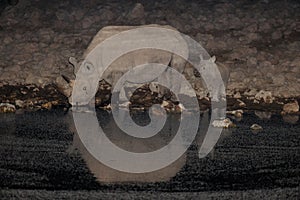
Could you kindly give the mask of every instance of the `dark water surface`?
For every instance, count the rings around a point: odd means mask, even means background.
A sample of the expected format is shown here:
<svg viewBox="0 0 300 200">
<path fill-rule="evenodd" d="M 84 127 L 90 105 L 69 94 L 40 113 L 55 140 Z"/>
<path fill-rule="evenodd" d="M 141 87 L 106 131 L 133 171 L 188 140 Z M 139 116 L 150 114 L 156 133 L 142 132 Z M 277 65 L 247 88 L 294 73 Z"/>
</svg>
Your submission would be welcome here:
<svg viewBox="0 0 300 200">
<path fill-rule="evenodd" d="M 252 113 L 244 114 L 243 119 L 239 121 L 234 121 L 237 127 L 223 131 L 221 136 L 211 153 L 204 158 L 198 159 L 198 149 L 204 139 L 200 131 L 193 144 L 183 156 L 170 166 L 156 173 L 148 174 L 132 175 L 112 170 L 95 160 L 84 147 L 74 132 L 76 132 L 70 112 L 66 113 L 60 110 L 18 114 L 0 114 L 0 197 L 7 198 L 29 198 L 35 197 L 46 198 L 115 198 L 122 197 L 127 199 L 134 198 L 143 199 L 160 198 L 180 198 L 238 199 L 252 199 L 256 198 L 271 199 L 299 199 L 300 167 L 300 122 L 287 123 L 283 121 L 281 116 L 275 114 L 269 119 L 260 119 Z M 101 126 L 109 138 L 121 148 L 137 152 L 146 151 L 148 147 L 159 148 L 167 144 L 174 136 L 178 127 L 179 115 L 170 115 L 164 128 L 160 134 L 145 142 L 136 141 L 120 132 L 114 123 L 109 112 L 98 110 L 97 115 Z M 133 115 L 138 124 L 145 125 L 150 121 L 146 114 Z M 249 127 L 255 123 L 260 124 L 264 129 L 259 132 L 252 132 Z M 201 120 L 206 120 L 204 115 Z"/>
</svg>

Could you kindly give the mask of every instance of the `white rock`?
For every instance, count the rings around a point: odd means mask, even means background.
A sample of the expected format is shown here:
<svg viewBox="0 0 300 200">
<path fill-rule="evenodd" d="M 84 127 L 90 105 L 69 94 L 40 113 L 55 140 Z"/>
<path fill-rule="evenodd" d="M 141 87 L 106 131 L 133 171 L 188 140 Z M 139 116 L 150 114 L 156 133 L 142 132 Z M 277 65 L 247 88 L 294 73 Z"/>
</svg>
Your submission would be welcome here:
<svg viewBox="0 0 300 200">
<path fill-rule="evenodd" d="M 237 99 L 241 98 L 241 96 L 240 92 L 236 92 L 233 96 L 233 98 Z"/>
<path fill-rule="evenodd" d="M 242 111 L 244 110 L 238 109 L 239 110 L 228 111 L 225 113 L 233 115 L 238 118 L 241 118 L 242 117 L 244 112 Z"/>
<path fill-rule="evenodd" d="M 228 128 L 233 127 L 235 126 L 232 121 L 228 118 L 227 118 L 223 120 L 214 120 L 212 124 L 212 126 L 219 128 Z"/>
<path fill-rule="evenodd" d="M 297 100 L 293 101 L 295 102 L 288 103 L 283 106 L 283 113 L 281 114 L 286 114 L 295 113 L 299 111 L 299 105 Z"/>
<path fill-rule="evenodd" d="M 263 126 L 261 126 L 257 124 L 254 124 L 250 126 L 250 129 L 256 131 L 264 129 L 261 127 Z"/>
<path fill-rule="evenodd" d="M 238 99 L 236 100 L 240 103 L 238 105 L 241 107 L 245 107 L 246 105 L 242 100 Z"/>
<path fill-rule="evenodd" d="M 0 103 L 0 113 L 9 113 L 17 111 L 16 110 L 15 106 L 9 103 Z"/>
<path fill-rule="evenodd" d="M 24 101 L 20 100 L 15 100 L 15 105 L 21 108 L 24 106 Z"/>
<path fill-rule="evenodd" d="M 272 103 L 274 99 L 272 95 L 272 92 L 271 91 L 267 91 L 261 90 L 255 95 L 255 99 L 259 101 L 259 100 L 264 99 L 262 100 L 266 103 Z"/>
</svg>

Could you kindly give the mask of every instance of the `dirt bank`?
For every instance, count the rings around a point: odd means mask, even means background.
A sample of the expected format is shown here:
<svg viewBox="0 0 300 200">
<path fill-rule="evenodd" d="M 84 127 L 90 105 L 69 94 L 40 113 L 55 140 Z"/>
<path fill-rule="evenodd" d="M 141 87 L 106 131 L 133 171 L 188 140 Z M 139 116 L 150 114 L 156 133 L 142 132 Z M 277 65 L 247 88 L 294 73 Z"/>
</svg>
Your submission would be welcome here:
<svg viewBox="0 0 300 200">
<path fill-rule="evenodd" d="M 153 24 L 170 25 L 200 42 L 210 55 L 215 55 L 218 61 L 229 67 L 231 72 L 227 92 L 228 99 L 241 100 L 249 106 L 250 104 L 273 108 L 273 101 L 281 110 L 284 103 L 291 102 L 300 97 L 300 25 L 299 2 L 294 0 L 280 1 L 214 1 L 210 0 L 200 1 L 185 1 L 181 0 L 156 2 L 142 1 L 138 4 L 134 1 L 61 1 L 55 0 L 50 2 L 45 0 L 36 1 L 20 0 L 17 5 L 8 5 L 2 9 L 0 21 L 0 37 L 2 41 L 0 45 L 0 84 L 3 92 L 0 99 L 2 103 L 9 102 L 15 104 L 15 100 L 25 100 L 26 95 L 13 96 L 20 89 L 29 85 L 47 91 L 50 87 L 54 95 L 61 96 L 55 85 L 55 80 L 63 74 L 72 76 L 72 68 L 68 62 L 70 56 L 80 58 L 95 34 L 102 28 L 109 25 L 134 25 Z M 33 94 L 52 102 L 47 96 L 48 92 Z M 109 96 L 105 93 L 100 101 L 103 105 Z M 12 92 L 9 88 L 16 88 Z"/>
</svg>

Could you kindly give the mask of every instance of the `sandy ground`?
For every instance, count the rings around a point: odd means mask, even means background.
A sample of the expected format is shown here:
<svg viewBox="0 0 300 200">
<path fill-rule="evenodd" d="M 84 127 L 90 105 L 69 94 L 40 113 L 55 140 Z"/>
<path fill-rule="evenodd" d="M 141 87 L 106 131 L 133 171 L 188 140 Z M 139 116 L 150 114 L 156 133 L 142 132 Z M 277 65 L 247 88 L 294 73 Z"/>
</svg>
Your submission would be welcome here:
<svg viewBox="0 0 300 200">
<path fill-rule="evenodd" d="M 214 1 L 210 0 L 200 1 L 165 1 L 155 2 L 141 1 L 137 4 L 133 1 L 91 1 L 87 2 L 78 0 L 74 1 L 46 1 L 42 0 L 36 1 L 22 0 L 16 5 L 2 8 L 0 23 L 0 36 L 2 40 L 0 47 L 0 85 L 12 84 L 36 84 L 42 86 L 53 83 L 63 73 L 71 76 L 72 70 L 68 62 L 68 57 L 72 56 L 80 58 L 95 34 L 102 28 L 109 25 L 134 25 L 153 24 L 170 25 L 200 42 L 210 55 L 216 55 L 218 61 L 229 67 L 231 72 L 227 93 L 231 97 L 237 93 L 242 95 L 246 92 L 256 94 L 261 90 L 270 91 L 274 97 L 298 97 L 300 92 L 300 66 L 299 53 L 300 49 L 299 34 L 300 27 L 299 22 L 299 2 L 294 0 L 278 1 Z"/>
</svg>

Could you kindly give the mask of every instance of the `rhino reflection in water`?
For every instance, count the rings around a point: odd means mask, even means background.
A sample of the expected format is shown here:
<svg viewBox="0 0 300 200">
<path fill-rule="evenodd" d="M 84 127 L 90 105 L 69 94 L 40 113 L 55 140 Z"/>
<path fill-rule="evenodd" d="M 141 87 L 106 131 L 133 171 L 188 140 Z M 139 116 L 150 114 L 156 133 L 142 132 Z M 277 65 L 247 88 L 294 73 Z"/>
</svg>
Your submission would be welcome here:
<svg viewBox="0 0 300 200">
<path fill-rule="evenodd" d="M 74 132 L 73 144 L 71 148 L 70 147 L 71 152 L 78 150 L 81 156 L 84 160 L 86 162 L 87 166 L 97 179 L 98 181 L 103 182 L 109 183 L 118 182 L 154 182 L 167 181 L 171 178 L 175 176 L 186 163 L 186 153 L 174 162 L 168 166 L 159 170 L 151 172 L 145 173 L 128 173 L 116 170 L 109 167 L 99 161 L 86 149 L 78 135 L 72 119 L 72 114 L 68 113 L 70 116 L 68 120 L 68 123 L 71 131 Z M 177 121 L 180 119 L 171 119 L 168 123 L 168 119 L 166 124 L 161 133 L 159 133 L 151 138 L 145 139 L 134 138 L 121 131 L 115 123 L 112 116 L 104 110 L 98 118 L 102 128 L 106 134 L 109 139 L 117 146 L 121 148 L 130 152 L 138 152 L 136 153 L 150 152 L 160 148 L 168 144 L 169 140 L 167 136 L 171 136 L 172 138 L 172 133 L 169 132 L 171 129 L 175 131 L 177 130 L 173 120 Z M 159 162 L 159 160 L 153 160 L 153 162 Z"/>
<path fill-rule="evenodd" d="M 89 152 L 80 139 L 74 124 L 71 113 L 68 113 L 69 117 L 67 121 L 72 132 L 74 132 L 73 144 L 70 149 L 71 151 L 78 150 L 82 158 L 83 158 L 91 172 L 94 174 L 98 181 L 110 183 L 115 182 L 156 182 L 167 181 L 176 175 L 183 167 L 186 163 L 187 155 L 186 157 L 186 152 L 177 160 L 165 168 L 155 171 L 147 173 L 128 173 L 119 171 L 111 168 L 102 163 L 98 160 Z M 121 131 L 115 122 L 112 115 L 106 111 L 101 111 L 99 116 L 97 112 L 99 122 L 103 130 L 110 141 L 120 148 L 131 152 L 142 153 L 151 152 L 168 145 L 176 133 L 179 127 L 181 115 L 168 115 L 167 120 L 162 130 L 153 137 L 144 139 L 132 137 Z M 214 128 L 211 133 L 207 133 L 208 128 L 210 121 L 210 113 L 205 111 L 201 118 L 197 135 L 194 142 L 199 150 L 199 160 L 208 155 L 212 160 L 216 156 L 218 156 L 214 151 L 217 142 L 221 142 L 231 134 L 231 130 L 227 129 L 223 129 L 222 134 L 217 134 L 219 128 Z M 147 121 L 137 114 L 133 119 L 140 125 L 144 125 Z M 150 162 L 160 162 L 160 160 L 154 160 Z"/>
</svg>

